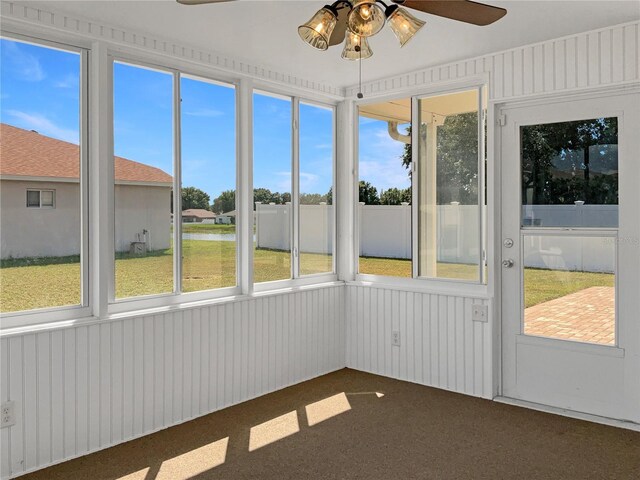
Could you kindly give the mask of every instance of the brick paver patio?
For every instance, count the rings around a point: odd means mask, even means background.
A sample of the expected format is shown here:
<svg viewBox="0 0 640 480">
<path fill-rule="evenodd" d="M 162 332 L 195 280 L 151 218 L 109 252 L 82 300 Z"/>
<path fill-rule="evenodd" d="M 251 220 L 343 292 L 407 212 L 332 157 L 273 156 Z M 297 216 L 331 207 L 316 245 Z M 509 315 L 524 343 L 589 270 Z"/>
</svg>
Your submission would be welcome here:
<svg viewBox="0 0 640 480">
<path fill-rule="evenodd" d="M 590 287 L 574 293 L 546 302 L 525 309 L 525 333 L 531 335 L 602 344 L 613 345 L 615 340 L 615 292 L 613 287 Z"/>
</svg>

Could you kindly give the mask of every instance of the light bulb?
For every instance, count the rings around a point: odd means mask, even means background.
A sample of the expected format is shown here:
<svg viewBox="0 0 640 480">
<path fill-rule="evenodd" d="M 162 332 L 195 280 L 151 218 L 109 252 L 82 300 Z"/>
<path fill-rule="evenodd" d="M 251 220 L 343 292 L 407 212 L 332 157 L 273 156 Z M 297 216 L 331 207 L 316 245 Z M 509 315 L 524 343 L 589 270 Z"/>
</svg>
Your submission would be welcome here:
<svg viewBox="0 0 640 480">
<path fill-rule="evenodd" d="M 384 10 L 377 4 L 375 0 L 356 0 L 351 11 L 348 16 L 347 21 L 348 29 L 353 33 L 361 37 L 368 37 L 376 34 L 383 28 L 385 21 L 385 17 Z"/>
</svg>

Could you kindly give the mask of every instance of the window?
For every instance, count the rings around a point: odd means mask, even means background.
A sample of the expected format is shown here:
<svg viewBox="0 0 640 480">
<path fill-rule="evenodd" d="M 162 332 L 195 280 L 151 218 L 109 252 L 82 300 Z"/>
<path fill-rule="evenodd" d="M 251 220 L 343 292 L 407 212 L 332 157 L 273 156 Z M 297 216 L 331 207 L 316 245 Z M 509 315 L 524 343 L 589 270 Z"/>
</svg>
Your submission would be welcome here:
<svg viewBox="0 0 640 480">
<path fill-rule="evenodd" d="M 359 130 L 358 141 L 359 163 L 359 202 L 358 207 L 359 229 L 359 273 L 401 277 L 412 277 L 412 193 L 410 168 L 411 164 L 411 99 L 406 98 L 395 101 L 361 106 L 359 110 Z"/>
<path fill-rule="evenodd" d="M 0 172 L 2 176 L 0 192 L 0 229 L 2 233 L 0 260 L 0 313 L 21 312 L 45 308 L 82 306 L 87 304 L 83 280 L 86 276 L 85 242 L 87 225 L 84 219 L 86 200 L 86 183 L 84 177 L 84 151 L 80 133 L 83 119 L 82 86 L 83 52 L 70 50 L 58 45 L 52 47 L 2 37 L 0 44 L 2 110 L 0 114 L 1 127 Z"/>
<path fill-rule="evenodd" d="M 359 231 L 359 274 L 454 280 L 476 283 L 486 282 L 486 268 L 484 258 L 484 239 L 485 191 L 484 170 L 485 159 L 484 88 L 475 88 L 457 92 L 420 98 L 395 100 L 387 102 L 359 106 L 359 200 L 358 209 Z M 418 122 L 413 130 L 411 122 L 412 118 Z"/>
<path fill-rule="evenodd" d="M 236 286 L 236 251 L 237 247 L 235 225 L 236 151 L 235 90 L 233 86 L 207 81 L 196 77 L 180 76 L 181 114 L 182 250 L 182 292 L 190 292 Z"/>
<path fill-rule="evenodd" d="M 299 267 L 301 275 L 328 273 L 333 271 L 334 210 L 332 194 L 334 147 L 334 130 L 333 109 L 300 102 L 299 119 L 299 236 L 300 254 Z"/>
<path fill-rule="evenodd" d="M 254 122 L 253 174 L 254 182 L 254 282 L 258 283 L 296 278 L 306 276 L 333 273 L 334 223 L 333 194 L 334 133 L 335 127 L 333 107 L 304 102 L 297 98 L 285 97 L 265 92 L 256 91 L 253 98 Z"/>
<path fill-rule="evenodd" d="M 253 97 L 254 105 L 254 125 L 253 129 L 254 141 L 253 155 L 254 201 L 254 282 L 258 283 L 292 278 L 291 252 L 293 217 L 291 198 L 292 180 L 292 98 L 271 95 L 263 92 L 256 92 Z"/>
<path fill-rule="evenodd" d="M 172 209 L 174 148 L 173 137 L 173 75 L 167 72 L 119 62 L 115 62 L 113 67 L 114 117 L 114 133 L 115 269 L 115 298 L 120 299 L 148 295 L 170 293 L 174 291 L 174 248 L 172 232 Z"/>
<path fill-rule="evenodd" d="M 419 277 L 462 280 L 480 282 L 483 275 L 482 213 L 485 204 L 481 199 L 484 160 L 483 135 L 479 135 L 482 113 L 479 108 L 481 92 L 478 88 L 464 91 L 419 99 L 418 106 L 419 129 L 417 135 L 418 236 Z"/>
<path fill-rule="evenodd" d="M 55 190 L 27 190 L 27 207 L 32 208 L 55 208 Z"/>
</svg>

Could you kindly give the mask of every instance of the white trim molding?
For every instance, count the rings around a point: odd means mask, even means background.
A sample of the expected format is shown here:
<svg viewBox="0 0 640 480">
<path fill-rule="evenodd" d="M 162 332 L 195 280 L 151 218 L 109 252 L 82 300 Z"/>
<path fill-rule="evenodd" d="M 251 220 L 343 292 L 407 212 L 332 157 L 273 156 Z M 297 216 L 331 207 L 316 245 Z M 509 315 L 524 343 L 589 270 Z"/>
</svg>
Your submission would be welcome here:
<svg viewBox="0 0 640 480">
<path fill-rule="evenodd" d="M 365 83 L 361 90 L 367 99 L 392 94 L 396 97 L 417 92 L 422 88 L 442 84 L 448 84 L 472 76 L 489 74 L 489 100 L 502 101 L 558 92 L 571 92 L 606 86 L 622 85 L 640 81 L 640 20 L 626 23 L 523 46 L 466 60 L 418 70 Z M 359 90 L 358 85 L 346 88 L 346 98 L 353 98 Z"/>
</svg>

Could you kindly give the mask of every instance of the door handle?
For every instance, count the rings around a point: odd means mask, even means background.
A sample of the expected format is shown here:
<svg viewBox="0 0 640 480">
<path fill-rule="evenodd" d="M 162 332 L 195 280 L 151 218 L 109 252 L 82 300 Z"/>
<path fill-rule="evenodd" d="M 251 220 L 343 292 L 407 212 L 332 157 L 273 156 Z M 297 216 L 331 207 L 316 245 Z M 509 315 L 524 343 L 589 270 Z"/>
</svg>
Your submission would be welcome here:
<svg viewBox="0 0 640 480">
<path fill-rule="evenodd" d="M 502 261 L 502 264 L 504 268 L 512 268 L 514 265 L 514 261 L 511 259 L 506 259 Z"/>
</svg>

